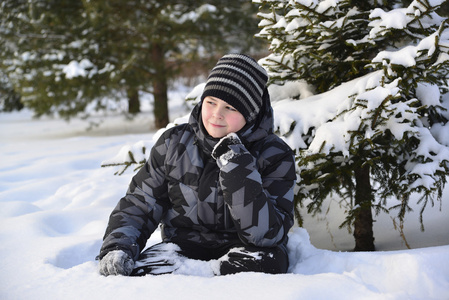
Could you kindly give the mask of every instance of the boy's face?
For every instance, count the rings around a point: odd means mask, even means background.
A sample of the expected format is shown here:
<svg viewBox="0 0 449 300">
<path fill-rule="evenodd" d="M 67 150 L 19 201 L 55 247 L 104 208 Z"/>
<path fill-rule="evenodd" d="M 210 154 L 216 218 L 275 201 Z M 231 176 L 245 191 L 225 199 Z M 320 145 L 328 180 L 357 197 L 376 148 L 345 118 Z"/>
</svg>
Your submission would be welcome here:
<svg viewBox="0 0 449 300">
<path fill-rule="evenodd" d="M 212 137 L 217 138 L 221 138 L 232 132 L 236 132 L 245 127 L 246 121 L 242 114 L 233 107 L 226 102 L 218 98 L 208 96 L 203 100 L 202 109 L 202 121 L 206 130 Z"/>
</svg>

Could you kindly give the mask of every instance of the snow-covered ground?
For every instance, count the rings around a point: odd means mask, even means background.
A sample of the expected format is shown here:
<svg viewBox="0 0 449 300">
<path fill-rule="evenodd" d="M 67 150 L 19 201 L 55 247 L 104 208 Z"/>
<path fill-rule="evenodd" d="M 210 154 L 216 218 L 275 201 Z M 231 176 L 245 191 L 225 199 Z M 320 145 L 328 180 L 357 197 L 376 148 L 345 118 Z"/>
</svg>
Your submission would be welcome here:
<svg viewBox="0 0 449 300">
<path fill-rule="evenodd" d="M 99 168 L 103 161 L 115 156 L 124 145 L 152 139 L 154 132 L 150 131 L 151 116 L 147 113 L 129 122 L 120 117 L 111 117 L 105 120 L 102 126 L 89 132 L 85 132 L 86 122 L 75 120 L 69 123 L 54 119 L 33 120 L 29 111 L 10 114 L 0 114 L 0 299 L 256 299 L 449 299 L 449 194 L 446 188 L 441 212 L 439 206 L 429 207 L 424 216 L 426 231 L 421 233 L 418 218 L 418 209 L 407 216 L 404 231 L 407 241 L 413 249 L 407 249 L 398 231 L 394 229 L 392 218 L 386 215 L 376 217 L 375 232 L 377 252 L 367 253 L 341 252 L 353 248 L 353 237 L 344 229 L 337 229 L 343 218 L 336 201 L 330 201 L 331 211 L 316 218 L 307 217 L 305 227 L 292 230 L 289 243 L 291 266 L 288 274 L 278 275 L 247 273 L 209 278 L 201 269 L 202 264 L 192 261 L 185 269 L 190 275 L 177 274 L 134 278 L 119 276 L 102 277 L 98 273 L 95 258 L 99 250 L 109 214 L 126 189 L 132 175 L 131 171 L 116 177 L 112 168 Z M 157 243 L 161 239 L 157 231 L 146 245 Z M 171 105 L 182 107 L 178 102 Z"/>
</svg>

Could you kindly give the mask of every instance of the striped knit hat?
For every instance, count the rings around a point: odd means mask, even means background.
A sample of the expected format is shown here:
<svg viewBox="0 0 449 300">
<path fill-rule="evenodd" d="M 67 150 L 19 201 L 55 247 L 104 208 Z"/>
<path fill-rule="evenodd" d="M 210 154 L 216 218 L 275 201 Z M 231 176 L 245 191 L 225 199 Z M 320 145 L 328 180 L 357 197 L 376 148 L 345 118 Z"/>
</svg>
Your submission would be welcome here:
<svg viewBox="0 0 449 300">
<path fill-rule="evenodd" d="M 208 96 L 216 97 L 228 103 L 240 112 L 248 122 L 255 120 L 263 105 L 263 94 L 266 87 L 268 76 L 264 68 L 259 65 L 254 59 L 248 56 L 240 54 L 227 54 L 220 59 L 209 75 L 202 95 L 201 100 Z"/>
</svg>

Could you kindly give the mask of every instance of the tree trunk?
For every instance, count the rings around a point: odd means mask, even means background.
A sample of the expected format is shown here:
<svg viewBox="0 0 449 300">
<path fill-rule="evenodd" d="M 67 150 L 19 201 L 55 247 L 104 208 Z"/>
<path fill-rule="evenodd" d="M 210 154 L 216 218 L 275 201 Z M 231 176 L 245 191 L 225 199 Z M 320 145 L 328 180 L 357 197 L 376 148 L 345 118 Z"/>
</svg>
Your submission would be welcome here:
<svg viewBox="0 0 449 300">
<path fill-rule="evenodd" d="M 370 180 L 370 168 L 368 165 L 362 168 L 356 168 L 355 170 L 356 188 L 355 203 L 358 207 L 355 214 L 354 229 L 355 246 L 354 251 L 375 251 L 373 230 L 372 203 L 371 201 L 372 195 Z"/>
<path fill-rule="evenodd" d="M 154 105 L 154 110 L 155 124 L 156 128 L 162 128 L 166 126 L 169 122 L 168 107 L 168 99 L 167 95 L 168 87 L 165 67 L 164 53 L 159 45 L 154 45 L 152 48 L 152 57 L 155 67 L 156 72 L 152 80 L 153 87 Z"/>
<path fill-rule="evenodd" d="M 136 114 L 140 112 L 140 101 L 138 91 L 136 88 L 131 88 L 128 88 L 127 92 L 128 100 L 128 113 L 132 114 Z"/>
</svg>

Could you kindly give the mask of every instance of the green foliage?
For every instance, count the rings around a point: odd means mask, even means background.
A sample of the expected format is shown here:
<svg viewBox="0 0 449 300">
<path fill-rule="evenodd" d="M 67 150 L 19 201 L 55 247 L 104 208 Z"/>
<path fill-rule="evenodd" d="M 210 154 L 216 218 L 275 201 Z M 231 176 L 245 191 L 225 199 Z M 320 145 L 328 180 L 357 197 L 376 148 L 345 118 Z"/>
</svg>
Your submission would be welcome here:
<svg viewBox="0 0 449 300">
<path fill-rule="evenodd" d="M 321 9 L 319 0 L 309 6 L 301 1 L 262 1 L 264 10 L 268 6 L 273 12 L 259 14 L 263 19 L 264 29 L 258 36 L 272 41 L 270 49 L 275 55 L 268 56 L 266 65 L 271 73 L 271 80 L 276 83 L 302 79 L 315 86 L 318 92 L 323 92 L 340 84 L 369 72 L 363 68 L 376 53 L 381 45 L 372 43 L 368 48 L 348 42 L 361 39 L 367 34 L 368 12 L 373 6 L 367 1 L 362 11 L 351 1 L 339 1 L 338 6 Z"/>
<path fill-rule="evenodd" d="M 374 57 L 382 50 L 389 49 L 397 49 L 408 43 L 412 43 L 423 37 L 423 34 L 429 34 L 434 28 L 421 23 L 434 10 L 427 10 L 421 15 L 416 15 L 406 30 L 394 28 L 385 28 L 374 36 L 369 24 L 380 17 L 370 18 L 370 14 L 376 9 L 390 10 L 401 3 L 401 1 L 374 1 L 357 1 L 344 0 L 337 1 L 335 6 L 324 6 L 325 1 L 315 1 L 309 6 L 308 1 L 261 1 L 263 13 L 258 14 L 263 19 L 261 23 L 263 30 L 257 35 L 270 41 L 273 54 L 266 58 L 266 66 L 270 72 L 272 82 L 281 84 L 286 81 L 304 80 L 313 85 L 319 94 L 350 80 L 360 77 L 374 70 L 369 64 Z"/>
<path fill-rule="evenodd" d="M 101 107 L 100 97 L 112 94 L 107 89 L 109 78 L 108 74 L 100 72 L 105 66 L 100 64 L 94 59 L 98 54 L 96 45 L 88 38 L 89 25 L 84 16 L 84 9 L 80 1 L 3 1 L 3 7 L 1 32 L 5 45 L 1 52 L 2 61 L 1 66 L 11 82 L 22 97 L 23 103 L 34 110 L 37 116 L 56 113 L 65 118 L 69 118 L 85 110 L 90 101 L 94 100 L 98 101 L 97 106 Z M 69 76 L 64 68 L 71 63 L 80 63 L 84 61 L 84 76 Z"/>
</svg>

